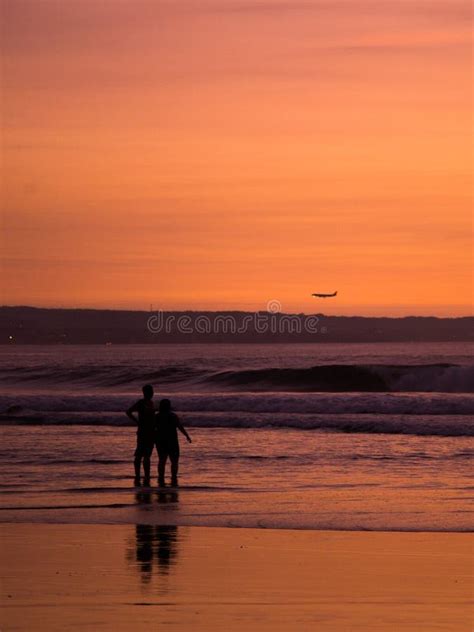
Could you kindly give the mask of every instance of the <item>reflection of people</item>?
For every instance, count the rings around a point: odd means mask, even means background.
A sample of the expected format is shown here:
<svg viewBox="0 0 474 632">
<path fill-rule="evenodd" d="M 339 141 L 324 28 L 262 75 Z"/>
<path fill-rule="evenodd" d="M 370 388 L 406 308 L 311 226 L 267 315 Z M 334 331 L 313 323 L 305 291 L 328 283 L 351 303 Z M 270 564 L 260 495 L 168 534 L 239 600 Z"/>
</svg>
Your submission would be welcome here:
<svg viewBox="0 0 474 632">
<path fill-rule="evenodd" d="M 151 488 L 141 488 L 135 492 L 135 497 L 137 505 L 151 505 L 155 500 L 159 504 L 171 504 L 179 502 L 179 497 L 178 490 L 174 490 L 171 488 L 164 489 L 153 492 Z"/>
<path fill-rule="evenodd" d="M 155 525 L 155 543 L 156 541 L 155 555 L 158 562 L 158 571 L 163 575 L 168 573 L 170 566 L 174 563 L 177 551 L 178 527 L 173 525 Z"/>
<path fill-rule="evenodd" d="M 175 562 L 178 554 L 178 546 L 183 534 L 176 525 L 150 524 L 139 524 L 135 524 L 135 536 L 127 550 L 127 558 L 139 574 L 143 584 L 150 584 L 154 573 L 158 572 L 159 576 L 166 576 Z M 137 503 L 144 511 L 143 516 L 171 516 L 167 511 L 149 512 L 153 504 L 170 504 L 169 510 L 178 509 L 179 503 L 179 495 L 178 490 L 169 488 L 156 490 L 141 487 L 133 492 Z M 166 584 L 161 589 L 166 591 Z"/>
<path fill-rule="evenodd" d="M 166 575 L 169 571 L 171 566 L 175 561 L 177 555 L 178 535 L 178 527 L 173 525 L 155 525 L 137 524 L 135 527 L 135 560 L 143 582 L 148 584 L 151 580 L 153 572 L 153 568 L 155 564 L 160 575 Z"/>
<path fill-rule="evenodd" d="M 159 406 L 159 411 L 156 417 L 156 444 L 159 458 L 158 469 L 158 481 L 160 486 L 165 486 L 165 468 L 168 457 L 170 458 L 171 464 L 172 485 L 176 486 L 178 482 L 179 448 L 179 444 L 177 430 L 179 430 L 186 438 L 189 443 L 191 443 L 191 438 L 181 423 L 177 415 L 171 409 L 171 403 L 169 399 L 161 399 Z"/>
<path fill-rule="evenodd" d="M 144 484 L 149 486 L 150 480 L 150 459 L 154 445 L 155 408 L 153 400 L 154 391 L 152 385 L 144 385 L 142 389 L 144 398 L 139 400 L 126 411 L 128 417 L 137 424 L 137 444 L 135 452 L 134 464 L 135 476 L 135 485 L 140 485 L 140 474 L 141 464 L 143 460 L 144 480 Z M 138 418 L 133 414 L 138 413 Z"/>
<path fill-rule="evenodd" d="M 135 529 L 136 555 L 136 561 L 141 573 L 142 582 L 148 583 L 151 579 L 153 564 L 153 525 L 148 525 L 136 524 Z"/>
<path fill-rule="evenodd" d="M 152 503 L 153 499 L 152 495 L 151 490 L 150 488 L 142 488 L 138 491 L 136 491 L 135 497 L 138 505 L 148 505 Z"/>
</svg>

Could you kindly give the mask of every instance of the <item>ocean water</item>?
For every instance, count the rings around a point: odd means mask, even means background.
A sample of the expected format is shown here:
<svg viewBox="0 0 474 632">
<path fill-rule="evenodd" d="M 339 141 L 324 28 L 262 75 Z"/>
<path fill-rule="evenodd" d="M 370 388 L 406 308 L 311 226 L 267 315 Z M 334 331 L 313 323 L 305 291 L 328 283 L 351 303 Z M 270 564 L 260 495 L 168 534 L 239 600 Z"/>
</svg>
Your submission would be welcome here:
<svg viewBox="0 0 474 632">
<path fill-rule="evenodd" d="M 0 362 L 1 482 L 2 504 L 1 519 L 11 521 L 142 523 L 290 528 L 466 531 L 472 529 L 472 456 L 474 452 L 474 372 L 472 345 L 456 343 L 373 344 L 213 345 L 3 347 Z M 155 385 L 156 397 L 168 396 L 194 440 L 192 446 L 182 442 L 180 489 L 133 488 L 132 480 L 134 429 L 123 411 L 140 396 L 140 385 L 150 382 Z"/>
</svg>

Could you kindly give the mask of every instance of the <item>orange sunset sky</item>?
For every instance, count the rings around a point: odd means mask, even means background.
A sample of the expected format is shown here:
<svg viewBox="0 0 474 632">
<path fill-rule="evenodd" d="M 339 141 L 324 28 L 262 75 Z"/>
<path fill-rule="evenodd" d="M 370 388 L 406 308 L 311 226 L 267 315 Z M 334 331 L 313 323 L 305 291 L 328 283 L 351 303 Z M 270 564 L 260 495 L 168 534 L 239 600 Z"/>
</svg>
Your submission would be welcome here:
<svg viewBox="0 0 474 632">
<path fill-rule="evenodd" d="M 472 209 L 470 1 L 451 0 L 2 0 L 3 304 L 127 308 L 264 309 L 270 299 L 280 300 L 285 311 L 322 311 L 333 314 L 434 315 L 469 315 L 472 301 Z M 338 291 L 338 298 L 317 302 L 310 293 Z"/>
</svg>

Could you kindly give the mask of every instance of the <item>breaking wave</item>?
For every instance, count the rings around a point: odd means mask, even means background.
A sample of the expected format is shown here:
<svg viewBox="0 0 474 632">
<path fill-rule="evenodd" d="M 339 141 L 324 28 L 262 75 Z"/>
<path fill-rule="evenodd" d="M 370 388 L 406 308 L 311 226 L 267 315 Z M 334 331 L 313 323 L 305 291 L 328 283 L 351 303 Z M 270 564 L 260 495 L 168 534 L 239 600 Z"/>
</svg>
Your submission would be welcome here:
<svg viewBox="0 0 474 632">
<path fill-rule="evenodd" d="M 131 390 L 144 383 L 149 382 L 172 389 L 192 389 L 204 392 L 217 389 L 239 391 L 308 392 L 421 392 L 474 393 L 474 365 L 466 366 L 440 363 L 420 365 L 387 365 L 331 364 L 315 366 L 308 368 L 267 368 L 244 370 L 231 370 L 216 372 L 190 366 L 170 366 L 157 369 L 145 367 L 140 370 L 119 364 L 112 364 L 103 366 L 89 365 L 66 367 L 58 365 L 45 367 L 3 367 L 0 371 L 0 378 L 3 383 L 17 386 L 61 388 L 69 385 L 84 388 L 126 388 Z"/>
<path fill-rule="evenodd" d="M 298 369 L 284 368 L 275 368 L 241 371 L 225 371 L 209 377 L 208 381 L 214 384 L 248 390 L 278 390 L 318 392 L 460 392 L 474 393 L 474 366 L 466 367 L 448 364 L 436 364 L 432 365 L 329 365 Z"/>
</svg>

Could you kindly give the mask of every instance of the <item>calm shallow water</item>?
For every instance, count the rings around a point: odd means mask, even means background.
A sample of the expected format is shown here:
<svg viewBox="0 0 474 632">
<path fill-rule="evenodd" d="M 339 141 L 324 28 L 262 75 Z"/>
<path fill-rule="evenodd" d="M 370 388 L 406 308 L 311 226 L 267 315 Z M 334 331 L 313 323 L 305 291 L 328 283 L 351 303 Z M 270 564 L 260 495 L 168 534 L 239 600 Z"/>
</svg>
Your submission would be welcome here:
<svg viewBox="0 0 474 632">
<path fill-rule="evenodd" d="M 143 522 L 161 524 L 326 529 L 429 530 L 468 530 L 472 528 L 472 484 L 470 467 L 474 444 L 473 438 L 329 433 L 286 429 L 190 429 L 195 443 L 182 445 L 180 488 L 160 491 L 156 488 L 134 488 L 131 479 L 134 433 L 132 428 L 88 427 L 30 427 L 4 426 L 2 432 L 1 488 L 3 499 L 2 521 L 85 522 Z"/>
</svg>

